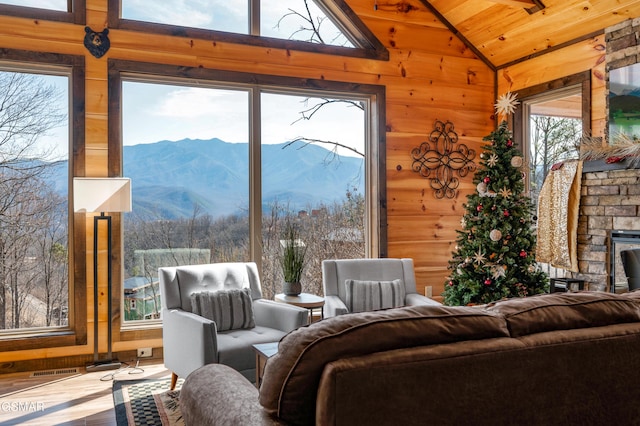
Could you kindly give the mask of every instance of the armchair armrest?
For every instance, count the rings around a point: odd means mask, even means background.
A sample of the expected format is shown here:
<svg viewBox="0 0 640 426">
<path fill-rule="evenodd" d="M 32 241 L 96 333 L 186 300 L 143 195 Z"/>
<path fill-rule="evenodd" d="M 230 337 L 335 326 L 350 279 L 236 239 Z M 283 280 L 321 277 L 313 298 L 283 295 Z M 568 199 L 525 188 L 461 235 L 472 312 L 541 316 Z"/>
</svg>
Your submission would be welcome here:
<svg viewBox="0 0 640 426">
<path fill-rule="evenodd" d="M 281 424 L 276 418 L 272 417 L 263 409 L 258 400 L 258 390 L 242 374 L 223 364 L 211 364 L 186 378 L 180 392 L 180 404 L 186 425 L 253 425 L 260 426 Z"/>
<path fill-rule="evenodd" d="M 344 302 L 336 295 L 325 295 L 325 305 L 324 307 L 325 317 L 331 317 L 340 315 L 345 314 L 349 312 Z"/>
<path fill-rule="evenodd" d="M 253 301 L 253 307 L 256 325 L 268 327 L 280 330 L 285 332 L 289 332 L 308 324 L 308 310 L 304 308 L 277 302 L 265 299 L 257 299 Z"/>
<path fill-rule="evenodd" d="M 442 304 L 421 294 L 415 293 L 407 293 L 405 297 L 405 302 L 407 306 L 426 305 L 440 306 Z"/>
<path fill-rule="evenodd" d="M 217 330 L 214 322 L 198 315 L 178 309 L 165 310 L 163 312 L 163 322 L 164 360 L 165 366 L 180 377 L 187 377 L 192 371 L 206 364 L 217 362 Z"/>
</svg>

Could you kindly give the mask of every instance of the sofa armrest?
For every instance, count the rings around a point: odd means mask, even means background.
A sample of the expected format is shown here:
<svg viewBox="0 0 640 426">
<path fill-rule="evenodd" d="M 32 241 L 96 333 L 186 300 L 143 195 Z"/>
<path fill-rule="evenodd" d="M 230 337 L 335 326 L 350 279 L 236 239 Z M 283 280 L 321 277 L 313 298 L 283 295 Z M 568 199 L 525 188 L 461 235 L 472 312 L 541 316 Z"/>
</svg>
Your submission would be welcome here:
<svg viewBox="0 0 640 426">
<path fill-rule="evenodd" d="M 259 426 L 280 424 L 277 420 L 269 415 L 258 402 L 258 390 L 240 373 L 228 366 L 221 364 L 210 364 L 188 376 L 182 386 L 180 393 L 180 405 L 184 420 L 186 425 L 254 425 Z"/>
<path fill-rule="evenodd" d="M 309 313 L 307 309 L 287 304 L 264 299 L 256 299 L 253 303 L 253 307 L 256 325 L 272 328 L 286 332 L 292 331 L 300 327 L 308 324 L 308 317 Z"/>
<path fill-rule="evenodd" d="M 346 306 L 342 300 L 336 295 L 326 295 L 325 298 L 324 313 L 325 317 L 332 317 L 348 313 L 349 312 Z"/>
<path fill-rule="evenodd" d="M 210 363 L 217 362 L 217 335 L 216 326 L 214 322 L 198 315 L 178 309 L 163 310 L 163 349 L 165 366 L 180 377 L 186 377 L 197 368 Z"/>
<path fill-rule="evenodd" d="M 417 293 L 407 293 L 405 297 L 405 301 L 407 306 L 428 305 L 441 306 L 441 303 L 432 299 Z"/>
</svg>

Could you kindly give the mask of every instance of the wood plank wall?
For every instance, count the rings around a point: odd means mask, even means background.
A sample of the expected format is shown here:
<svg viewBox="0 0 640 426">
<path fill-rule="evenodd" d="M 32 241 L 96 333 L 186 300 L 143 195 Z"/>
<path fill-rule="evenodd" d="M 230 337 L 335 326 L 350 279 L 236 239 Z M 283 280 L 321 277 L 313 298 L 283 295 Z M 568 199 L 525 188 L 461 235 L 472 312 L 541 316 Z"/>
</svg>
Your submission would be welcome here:
<svg viewBox="0 0 640 426">
<path fill-rule="evenodd" d="M 591 71 L 591 119 L 592 137 L 604 137 L 606 129 L 606 100 L 605 37 L 603 33 L 546 54 L 502 68 L 498 70 L 498 93 L 515 92 L 521 89 L 531 87 L 585 71 Z"/>
<path fill-rule="evenodd" d="M 386 86 L 388 250 L 389 257 L 410 257 L 414 259 L 419 293 L 429 284 L 437 296 L 443 291 L 447 268 L 467 194 L 474 190 L 471 176 L 463 179 L 457 199 L 436 200 L 427 180 L 412 171 L 411 150 L 427 139 L 436 120 L 451 121 L 462 143 L 479 152 L 483 139 L 494 128 L 495 72 L 479 59 L 417 0 L 380 3 L 376 11 L 373 0 L 346 0 L 349 5 L 390 51 L 389 61 L 329 56 L 322 54 L 211 42 L 174 36 L 162 36 L 115 29 L 110 30 L 111 50 L 99 60 L 91 56 L 83 46 L 84 25 L 0 16 L 0 47 L 80 55 L 86 57 L 86 175 L 106 176 L 108 171 L 107 146 L 108 103 L 107 62 L 109 58 L 177 65 L 210 67 L 225 70 L 382 85 Z M 590 40 L 556 53 L 511 66 L 499 72 L 498 93 L 516 89 L 586 69 L 604 73 L 595 46 L 598 42 Z M 87 301 L 89 345 L 0 353 L 0 362 L 51 358 L 69 355 L 90 355 L 93 349 L 93 302 L 90 296 Z M 108 26 L 108 0 L 86 0 L 86 25 L 99 31 Z M 600 128 L 604 120 L 604 92 L 596 77 L 594 81 L 594 128 Z M 161 338 L 155 337 L 140 341 L 117 341 L 113 351 L 129 351 L 139 347 L 161 347 Z M 92 227 L 87 222 L 87 294 L 92 295 Z M 107 314 L 100 316 L 100 336 L 106 336 Z M 100 347 L 104 349 L 107 343 L 100 337 Z"/>
</svg>

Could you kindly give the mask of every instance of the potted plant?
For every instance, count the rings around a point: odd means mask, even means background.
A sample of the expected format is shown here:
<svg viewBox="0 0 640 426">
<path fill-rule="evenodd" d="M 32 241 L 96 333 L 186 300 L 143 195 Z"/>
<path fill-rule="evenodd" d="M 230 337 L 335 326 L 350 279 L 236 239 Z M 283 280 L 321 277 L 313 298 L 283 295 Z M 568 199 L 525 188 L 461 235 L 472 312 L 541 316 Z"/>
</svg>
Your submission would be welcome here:
<svg viewBox="0 0 640 426">
<path fill-rule="evenodd" d="M 283 253 L 280 259 L 284 280 L 283 291 L 284 295 L 296 296 L 300 294 L 302 290 L 300 281 L 304 266 L 307 247 L 299 237 L 299 233 L 294 224 L 288 221 L 286 222 L 283 238 L 280 242 L 283 248 Z"/>
</svg>

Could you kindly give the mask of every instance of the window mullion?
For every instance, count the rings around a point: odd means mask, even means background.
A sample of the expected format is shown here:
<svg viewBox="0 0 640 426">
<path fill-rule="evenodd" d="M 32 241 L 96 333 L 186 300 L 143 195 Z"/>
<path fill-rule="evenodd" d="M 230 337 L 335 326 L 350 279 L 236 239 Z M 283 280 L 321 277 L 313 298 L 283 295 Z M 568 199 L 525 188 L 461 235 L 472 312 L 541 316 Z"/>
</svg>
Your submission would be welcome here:
<svg viewBox="0 0 640 426">
<path fill-rule="evenodd" d="M 260 36 L 260 0 L 249 0 L 248 8 L 249 6 L 249 35 Z"/>
<path fill-rule="evenodd" d="M 261 102 L 260 91 L 256 89 L 249 90 L 249 127 L 249 212 L 250 257 L 252 261 L 256 262 L 258 266 L 258 270 L 262 270 L 262 247 L 261 243 L 262 235 L 262 212 L 261 167 Z"/>
</svg>

